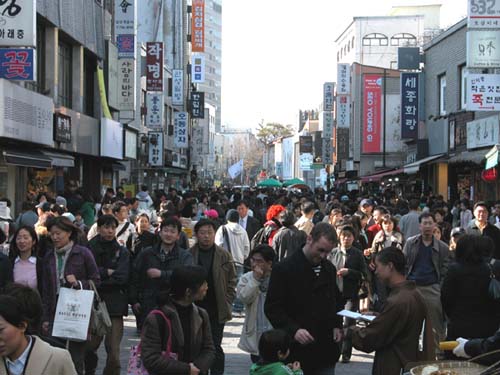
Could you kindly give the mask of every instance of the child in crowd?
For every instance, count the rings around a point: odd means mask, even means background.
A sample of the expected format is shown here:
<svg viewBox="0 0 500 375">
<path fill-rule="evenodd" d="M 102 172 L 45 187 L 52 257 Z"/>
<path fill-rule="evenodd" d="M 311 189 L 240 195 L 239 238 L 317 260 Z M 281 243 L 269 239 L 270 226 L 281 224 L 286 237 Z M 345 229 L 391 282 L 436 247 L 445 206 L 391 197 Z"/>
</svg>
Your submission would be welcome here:
<svg viewBox="0 0 500 375">
<path fill-rule="evenodd" d="M 287 365 L 283 364 L 290 352 L 290 338 L 284 330 L 274 329 L 263 333 L 259 341 L 259 354 L 261 359 L 257 363 L 253 364 L 250 370 L 250 375 L 303 375 L 299 362 L 290 363 Z"/>
</svg>

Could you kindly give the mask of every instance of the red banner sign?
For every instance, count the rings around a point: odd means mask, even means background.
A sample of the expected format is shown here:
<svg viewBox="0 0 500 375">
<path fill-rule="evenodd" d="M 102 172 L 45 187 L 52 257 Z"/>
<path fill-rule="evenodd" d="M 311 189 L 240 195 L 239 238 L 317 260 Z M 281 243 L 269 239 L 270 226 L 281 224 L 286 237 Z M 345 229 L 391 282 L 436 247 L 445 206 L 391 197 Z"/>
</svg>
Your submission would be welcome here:
<svg viewBox="0 0 500 375">
<path fill-rule="evenodd" d="M 382 77 L 379 75 L 364 75 L 363 88 L 364 88 L 363 103 L 363 128 L 362 151 L 364 153 L 381 153 L 381 117 Z"/>
<path fill-rule="evenodd" d="M 205 4 L 204 0 L 192 0 L 192 33 L 191 37 L 192 45 L 192 52 L 204 52 L 204 22 L 205 8 Z"/>
<path fill-rule="evenodd" d="M 150 91 L 163 92 L 163 42 L 148 42 L 146 45 L 146 90 Z"/>
</svg>

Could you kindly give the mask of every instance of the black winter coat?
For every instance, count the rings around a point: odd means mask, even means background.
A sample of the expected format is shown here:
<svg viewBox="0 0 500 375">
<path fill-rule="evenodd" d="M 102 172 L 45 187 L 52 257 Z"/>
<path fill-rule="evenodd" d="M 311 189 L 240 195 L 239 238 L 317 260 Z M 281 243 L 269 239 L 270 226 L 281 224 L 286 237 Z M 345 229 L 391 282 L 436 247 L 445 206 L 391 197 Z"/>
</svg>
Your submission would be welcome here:
<svg viewBox="0 0 500 375">
<path fill-rule="evenodd" d="M 366 263 L 362 251 L 354 247 L 351 247 L 347 252 L 344 267 L 350 270 L 343 278 L 343 290 L 342 295 L 345 300 L 354 300 L 358 299 L 359 290 L 363 279 L 366 278 L 367 272 Z M 331 253 L 328 258 L 334 265 L 343 257 L 340 250 L 340 247 L 336 247 Z"/>
<path fill-rule="evenodd" d="M 11 262 L 7 256 L 2 253 L 0 253 L 0 292 L 2 292 L 5 287 L 8 283 L 13 281 L 13 270 Z"/>
</svg>

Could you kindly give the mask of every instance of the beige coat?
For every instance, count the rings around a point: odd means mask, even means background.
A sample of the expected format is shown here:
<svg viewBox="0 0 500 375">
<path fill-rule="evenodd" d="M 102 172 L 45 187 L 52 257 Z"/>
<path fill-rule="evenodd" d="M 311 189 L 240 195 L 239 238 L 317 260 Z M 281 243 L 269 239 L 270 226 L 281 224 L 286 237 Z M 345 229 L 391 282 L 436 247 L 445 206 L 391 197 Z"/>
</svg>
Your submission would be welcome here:
<svg viewBox="0 0 500 375">
<path fill-rule="evenodd" d="M 25 374 L 28 375 L 75 375 L 77 374 L 70 355 L 67 350 L 53 347 L 36 336 L 31 336 L 34 341 L 32 350 L 27 362 Z M 8 375 L 5 366 L 0 365 L 0 375 Z"/>
</svg>

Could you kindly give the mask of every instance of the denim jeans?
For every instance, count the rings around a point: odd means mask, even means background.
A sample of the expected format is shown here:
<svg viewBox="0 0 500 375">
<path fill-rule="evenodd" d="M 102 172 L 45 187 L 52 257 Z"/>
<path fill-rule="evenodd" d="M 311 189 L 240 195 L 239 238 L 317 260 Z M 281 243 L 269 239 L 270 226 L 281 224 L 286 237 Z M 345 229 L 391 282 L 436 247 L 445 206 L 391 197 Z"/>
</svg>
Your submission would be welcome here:
<svg viewBox="0 0 500 375">
<path fill-rule="evenodd" d="M 225 325 L 223 322 L 222 324 L 217 321 L 211 320 L 210 319 L 212 337 L 215 348 L 215 358 L 213 363 L 210 369 L 210 375 L 220 375 L 224 374 L 225 362 L 225 355 L 221 345 L 223 337 L 224 329 Z"/>
</svg>

